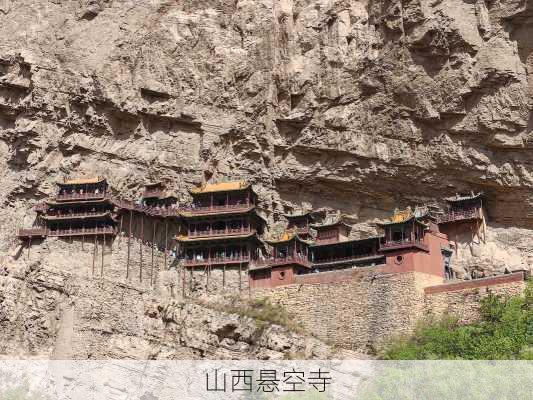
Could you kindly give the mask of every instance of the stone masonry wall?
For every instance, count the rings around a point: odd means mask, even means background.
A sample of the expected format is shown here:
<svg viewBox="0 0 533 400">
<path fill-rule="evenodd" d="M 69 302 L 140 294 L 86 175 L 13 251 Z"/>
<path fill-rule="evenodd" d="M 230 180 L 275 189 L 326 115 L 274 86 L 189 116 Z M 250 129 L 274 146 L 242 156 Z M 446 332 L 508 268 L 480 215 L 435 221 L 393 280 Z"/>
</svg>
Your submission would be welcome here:
<svg viewBox="0 0 533 400">
<path fill-rule="evenodd" d="M 274 302 L 284 306 L 287 310 L 306 330 L 322 340 L 328 341 L 340 347 L 363 351 L 372 349 L 392 335 L 409 332 L 423 314 L 424 295 L 423 288 L 432 284 L 440 283 L 438 277 L 417 273 L 388 274 L 382 272 L 379 266 L 341 271 L 328 272 L 303 276 L 298 276 L 298 284 L 280 287 L 270 290 L 261 289 L 253 292 L 254 297 L 267 296 Z"/>
<path fill-rule="evenodd" d="M 425 304 L 426 314 L 432 316 L 440 316 L 446 314 L 457 316 L 462 324 L 474 321 L 479 317 L 480 301 L 481 299 L 491 293 L 504 296 L 513 296 L 522 294 L 527 284 L 521 271 L 516 273 L 489 278 L 446 284 L 425 288 Z"/>
<path fill-rule="evenodd" d="M 458 315 L 462 322 L 473 321 L 479 314 L 480 299 L 490 292 L 506 295 L 516 295 L 522 293 L 526 285 L 523 272 L 477 280 L 443 284 L 441 278 L 416 272 L 391 274 L 385 273 L 382 266 L 348 270 L 298 276 L 294 285 L 283 286 L 272 289 L 259 289 L 252 292 L 255 297 L 268 297 L 275 303 L 282 305 L 306 330 L 320 339 L 341 347 L 362 351 L 372 350 L 393 336 L 410 333 L 419 321 L 430 315 L 441 315 L 446 312 Z"/>
</svg>

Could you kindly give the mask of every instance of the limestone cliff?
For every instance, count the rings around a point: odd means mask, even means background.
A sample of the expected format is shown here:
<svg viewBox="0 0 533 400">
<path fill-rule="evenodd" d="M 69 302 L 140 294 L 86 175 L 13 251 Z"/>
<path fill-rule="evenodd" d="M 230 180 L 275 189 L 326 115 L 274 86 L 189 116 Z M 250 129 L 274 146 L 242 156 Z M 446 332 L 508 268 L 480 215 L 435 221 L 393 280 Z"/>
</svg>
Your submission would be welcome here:
<svg viewBox="0 0 533 400">
<path fill-rule="evenodd" d="M 531 0 L 473 1 L 445 0 L 188 0 L 184 1 L 80 0 L 2 0 L 0 6 L 0 172 L 2 176 L 0 235 L 1 267 L 7 268 L 16 245 L 15 230 L 34 221 L 33 204 L 54 192 L 54 182 L 68 175 L 95 173 L 106 176 L 116 192 L 133 199 L 145 181 L 167 177 L 183 201 L 187 200 L 187 188 L 205 179 L 244 178 L 253 183 L 262 200 L 263 214 L 273 224 L 283 211 L 308 206 L 344 212 L 361 235 L 375 233 L 375 223 L 389 214 L 394 207 L 439 201 L 444 195 L 473 190 L 486 192 L 489 224 L 486 244 L 459 239 L 460 251 L 456 263 L 464 272 L 530 268 L 533 263 L 533 99 L 533 4 Z"/>
</svg>

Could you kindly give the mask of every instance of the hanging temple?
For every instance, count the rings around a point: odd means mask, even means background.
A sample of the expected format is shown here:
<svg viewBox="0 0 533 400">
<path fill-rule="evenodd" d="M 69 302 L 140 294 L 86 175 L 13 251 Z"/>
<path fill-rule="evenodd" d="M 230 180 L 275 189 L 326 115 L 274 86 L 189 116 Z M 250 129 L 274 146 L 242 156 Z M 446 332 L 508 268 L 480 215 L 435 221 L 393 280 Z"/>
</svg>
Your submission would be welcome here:
<svg viewBox="0 0 533 400">
<path fill-rule="evenodd" d="M 314 274 L 345 269 L 380 266 L 384 272 L 397 273 L 416 271 L 435 275 L 447 280 L 455 278 L 450 262 L 453 252 L 457 250 L 456 235 L 468 232 L 484 241 L 486 226 L 482 192 L 446 198 L 446 209 L 428 206 L 395 210 L 389 221 L 379 224 L 382 235 L 361 239 L 354 239 L 350 236 L 351 226 L 340 216 L 331 217 L 322 212 L 312 211 L 284 215 L 287 222 L 286 230 L 274 240 L 265 236 L 266 222 L 257 211 L 258 197 L 251 185 L 243 181 L 237 181 L 208 184 L 189 190 L 193 202 L 186 206 L 178 205 L 178 199 L 168 191 L 163 182 L 146 184 L 142 196 L 137 202 L 121 199 L 111 195 L 107 181 L 103 176 L 65 181 L 57 184 L 57 194 L 34 207 L 37 215 L 33 227 L 18 231 L 18 237 L 27 248 L 50 237 L 90 240 L 112 241 L 116 235 L 126 236 L 128 245 L 126 277 L 130 274 L 130 242 L 134 229 L 138 232 L 143 242 L 156 247 L 155 226 L 164 226 L 163 240 L 157 243 L 164 255 L 164 269 L 179 267 L 184 271 L 205 270 L 207 277 L 213 269 L 238 268 L 240 280 L 241 271 L 246 271 L 249 289 L 274 287 L 293 284 L 297 275 Z M 145 235 L 145 226 L 154 225 L 153 236 Z"/>
</svg>

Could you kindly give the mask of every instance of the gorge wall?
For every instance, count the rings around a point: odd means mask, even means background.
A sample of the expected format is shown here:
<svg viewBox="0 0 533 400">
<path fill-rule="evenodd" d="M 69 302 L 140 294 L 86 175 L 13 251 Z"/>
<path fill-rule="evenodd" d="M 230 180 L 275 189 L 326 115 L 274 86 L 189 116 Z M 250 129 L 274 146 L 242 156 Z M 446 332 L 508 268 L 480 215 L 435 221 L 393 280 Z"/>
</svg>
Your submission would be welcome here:
<svg viewBox="0 0 533 400">
<path fill-rule="evenodd" d="M 531 0 L 472 1 L 386 0 L 147 0 L 142 2 L 129 0 L 4 0 L 0 2 L 0 138 L 0 268 L 13 271 L 21 267 L 10 258 L 17 248 L 16 229 L 31 224 L 36 216 L 31 207 L 55 191 L 55 182 L 69 176 L 97 174 L 106 176 L 115 193 L 134 199 L 144 182 L 167 178 L 182 202 L 188 200 L 187 188 L 203 180 L 233 178 L 250 180 L 261 199 L 261 212 L 274 227 L 283 212 L 306 207 L 343 211 L 354 226 L 355 236 L 374 235 L 377 224 L 396 207 L 441 201 L 443 196 L 465 191 L 484 191 L 487 196 L 488 229 L 486 244 L 458 237 L 459 251 L 454 262 L 460 272 L 477 271 L 480 276 L 520 269 L 530 269 L 533 264 L 533 5 Z M 75 268 L 71 255 L 41 264 L 61 271 Z M 15 293 L 1 291 L 5 298 Z"/>
</svg>

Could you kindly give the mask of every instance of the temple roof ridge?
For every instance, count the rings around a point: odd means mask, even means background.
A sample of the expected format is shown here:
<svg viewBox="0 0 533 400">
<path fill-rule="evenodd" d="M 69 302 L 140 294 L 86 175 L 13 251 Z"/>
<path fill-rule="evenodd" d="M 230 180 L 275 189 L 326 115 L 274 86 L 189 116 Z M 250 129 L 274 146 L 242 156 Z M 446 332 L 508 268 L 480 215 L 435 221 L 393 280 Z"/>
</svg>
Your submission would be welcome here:
<svg viewBox="0 0 533 400">
<path fill-rule="evenodd" d="M 103 182 L 107 179 L 105 177 L 97 175 L 97 176 L 84 177 L 73 179 L 64 180 L 63 182 L 57 182 L 58 185 L 74 185 L 95 184 Z"/>
<path fill-rule="evenodd" d="M 484 196 L 484 192 L 481 191 L 476 193 L 472 191 L 468 194 L 457 194 L 456 192 L 455 196 L 447 197 L 444 200 L 448 202 L 458 202 L 467 200 L 471 200 L 482 197 Z"/>
<path fill-rule="evenodd" d="M 233 181 L 230 181 L 214 183 L 206 183 L 198 187 L 190 189 L 190 192 L 194 194 L 206 193 L 221 192 L 229 191 L 242 190 L 249 188 L 251 185 L 247 181 L 243 180 L 237 180 Z"/>
<path fill-rule="evenodd" d="M 307 244 L 311 244 L 311 241 L 307 241 L 301 238 L 298 234 L 296 230 L 297 229 L 286 229 L 281 235 L 279 238 L 275 238 L 269 239 L 265 238 L 264 241 L 270 244 L 275 244 L 287 242 L 292 240 L 295 239 Z"/>
</svg>

